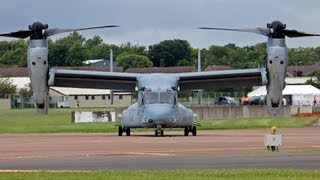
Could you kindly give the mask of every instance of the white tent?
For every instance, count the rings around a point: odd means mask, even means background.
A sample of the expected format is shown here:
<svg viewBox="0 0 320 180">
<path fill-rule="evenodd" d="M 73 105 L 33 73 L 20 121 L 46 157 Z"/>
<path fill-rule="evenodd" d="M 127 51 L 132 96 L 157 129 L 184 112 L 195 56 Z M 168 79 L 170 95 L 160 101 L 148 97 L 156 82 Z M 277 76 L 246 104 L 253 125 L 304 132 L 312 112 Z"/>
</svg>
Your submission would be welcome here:
<svg viewBox="0 0 320 180">
<path fill-rule="evenodd" d="M 292 104 L 293 105 L 313 105 L 313 97 L 316 96 L 318 100 L 318 104 L 319 104 L 320 92 L 320 90 L 311 85 L 286 85 L 285 89 L 283 91 L 283 95 L 291 96 Z M 250 97 L 255 96 L 259 96 L 266 95 L 266 86 L 262 86 L 247 94 L 249 95 L 246 96 Z"/>
</svg>

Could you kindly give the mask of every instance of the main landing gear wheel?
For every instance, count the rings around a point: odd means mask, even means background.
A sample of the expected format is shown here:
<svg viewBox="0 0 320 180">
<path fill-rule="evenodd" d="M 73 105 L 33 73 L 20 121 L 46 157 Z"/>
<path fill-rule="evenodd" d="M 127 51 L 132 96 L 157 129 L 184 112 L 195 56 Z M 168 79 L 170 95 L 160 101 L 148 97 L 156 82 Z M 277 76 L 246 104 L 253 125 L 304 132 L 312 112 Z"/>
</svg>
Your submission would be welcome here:
<svg viewBox="0 0 320 180">
<path fill-rule="evenodd" d="M 129 136 L 130 136 L 131 131 L 130 128 L 126 128 L 126 135 Z"/>
<path fill-rule="evenodd" d="M 192 129 L 192 135 L 195 136 L 197 135 L 197 130 L 196 126 L 193 126 Z"/>
<path fill-rule="evenodd" d="M 124 128 L 121 126 L 119 126 L 118 131 L 118 136 L 122 136 L 124 132 L 125 132 L 127 136 L 130 136 L 131 135 L 131 131 L 130 128 Z"/>
<path fill-rule="evenodd" d="M 189 128 L 187 126 L 184 130 L 184 136 L 188 136 L 189 134 Z"/>
<path fill-rule="evenodd" d="M 186 127 L 184 130 L 184 136 L 188 136 L 189 134 L 190 131 L 194 137 L 195 136 L 197 135 L 197 130 L 196 126 L 191 126 L 193 127 Z"/>
<path fill-rule="evenodd" d="M 118 136 L 122 136 L 123 132 L 123 130 L 122 126 L 119 126 L 118 129 Z"/>
</svg>

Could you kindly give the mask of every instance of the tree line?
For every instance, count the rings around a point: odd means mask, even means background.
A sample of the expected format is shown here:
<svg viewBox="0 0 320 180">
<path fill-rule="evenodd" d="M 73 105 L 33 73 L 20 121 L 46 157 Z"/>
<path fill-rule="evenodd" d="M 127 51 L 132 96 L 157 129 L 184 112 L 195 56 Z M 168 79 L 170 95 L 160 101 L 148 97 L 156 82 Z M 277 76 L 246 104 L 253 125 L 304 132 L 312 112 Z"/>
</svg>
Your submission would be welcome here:
<svg viewBox="0 0 320 180">
<path fill-rule="evenodd" d="M 184 66 L 197 66 L 197 49 L 191 46 L 188 41 L 179 39 L 165 40 L 151 46 L 134 45 L 127 43 L 120 45 L 106 44 L 100 36 L 95 36 L 88 39 L 76 32 L 72 32 L 67 36 L 54 41 L 49 39 L 48 43 L 49 49 L 49 60 L 50 66 L 82 66 L 84 61 L 90 59 L 104 59 L 108 60 L 110 57 L 110 50 L 113 49 L 115 60 L 119 66 L 123 67 L 124 70 L 134 67 L 161 67 Z M 250 46 L 240 47 L 233 44 L 228 44 L 224 46 L 212 45 L 209 48 L 201 49 L 202 57 L 202 68 L 212 65 L 225 65 L 234 68 L 254 68 L 259 66 L 263 66 L 266 56 L 266 43 L 260 43 Z M 28 40 L 16 40 L 14 41 L 0 41 L 0 66 L 9 66 L 16 65 L 24 67 L 28 64 L 26 63 Z M 289 65 L 294 65 L 301 62 L 301 65 L 311 65 L 317 63 L 320 58 L 320 47 L 302 47 L 298 48 L 290 48 L 288 52 L 289 61 Z"/>
</svg>

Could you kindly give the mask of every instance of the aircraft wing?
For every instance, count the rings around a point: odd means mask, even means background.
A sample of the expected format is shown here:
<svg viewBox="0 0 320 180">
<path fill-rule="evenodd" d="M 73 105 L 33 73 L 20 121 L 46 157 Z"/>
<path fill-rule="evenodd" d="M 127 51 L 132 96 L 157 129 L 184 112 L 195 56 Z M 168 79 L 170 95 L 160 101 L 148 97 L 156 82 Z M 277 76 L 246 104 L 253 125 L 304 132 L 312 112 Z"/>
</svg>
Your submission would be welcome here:
<svg viewBox="0 0 320 180">
<path fill-rule="evenodd" d="M 263 68 L 259 68 L 257 69 L 249 69 L 233 70 L 215 71 L 197 72 L 183 73 L 179 74 L 179 84 L 180 90 L 193 90 L 199 89 L 222 88 L 230 88 L 247 86 L 258 85 L 263 85 L 267 84 L 266 70 Z"/>
<path fill-rule="evenodd" d="M 92 71 L 68 70 L 54 69 L 50 69 L 50 76 L 48 82 L 49 86 L 64 87 L 86 88 L 103 89 L 110 89 L 126 91 L 134 91 L 136 86 L 137 78 L 139 74 L 131 73 L 108 72 Z"/>
</svg>

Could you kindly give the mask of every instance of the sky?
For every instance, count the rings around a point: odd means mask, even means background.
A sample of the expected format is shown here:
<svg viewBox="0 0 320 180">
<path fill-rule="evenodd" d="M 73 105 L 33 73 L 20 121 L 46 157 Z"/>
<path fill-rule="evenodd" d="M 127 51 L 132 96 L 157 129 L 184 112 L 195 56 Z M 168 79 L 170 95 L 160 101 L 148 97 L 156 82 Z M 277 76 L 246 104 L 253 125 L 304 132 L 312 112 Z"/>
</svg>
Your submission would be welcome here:
<svg viewBox="0 0 320 180">
<path fill-rule="evenodd" d="M 235 28 L 248 28 L 265 27 L 267 23 L 275 20 L 279 20 L 287 24 L 287 29 L 296 29 L 302 31 L 316 33 L 320 33 L 320 1 L 312 0 L 267 0 L 263 1 L 259 0 L 1 0 L 0 15 L 0 32 L 8 32 L 27 29 L 28 25 L 35 21 L 39 21 L 49 24 L 50 28 L 60 27 L 61 28 L 75 28 L 91 26 L 108 25 L 119 25 L 120 27 L 111 29 L 95 30 L 80 33 L 88 39 L 97 34 L 103 38 L 105 43 L 118 45 L 126 43 L 136 44 L 146 46 L 152 45 L 164 40 L 173 39 L 183 39 L 189 41 L 193 48 L 207 48 L 211 45 L 225 45 L 229 43 L 233 43 L 241 47 L 267 41 L 265 37 L 260 35 L 247 33 L 199 30 L 195 27 L 201 26 Z M 320 46 L 320 37 L 306 37 L 304 38 L 287 38 L 287 47 L 313 47 Z M 67 34 L 53 36 L 52 39 L 59 39 Z M 5 38 L 0 38 L 0 40 L 9 40 Z"/>
</svg>

